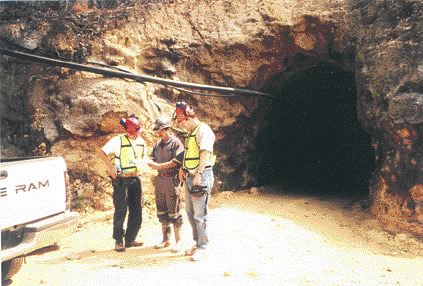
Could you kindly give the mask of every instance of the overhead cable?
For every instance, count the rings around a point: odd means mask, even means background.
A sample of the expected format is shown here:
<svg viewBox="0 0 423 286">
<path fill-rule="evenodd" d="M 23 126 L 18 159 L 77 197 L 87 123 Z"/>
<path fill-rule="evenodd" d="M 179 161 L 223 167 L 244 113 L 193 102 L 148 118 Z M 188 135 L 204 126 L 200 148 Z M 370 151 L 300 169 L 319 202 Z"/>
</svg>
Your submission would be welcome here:
<svg viewBox="0 0 423 286">
<path fill-rule="evenodd" d="M 179 88 L 187 88 L 197 90 L 204 90 L 219 93 L 230 96 L 238 95 L 239 96 L 251 96 L 266 97 L 274 99 L 277 98 L 270 94 L 258 91 L 245 89 L 201 84 L 180 81 L 145 75 L 139 75 L 131 72 L 123 71 L 114 71 L 109 69 L 89 66 L 89 65 L 82 64 L 50 58 L 12 50 L 0 48 L 0 53 L 5 55 L 37 62 L 45 63 L 57 66 L 88 72 L 105 75 L 111 77 L 126 78 L 134 80 L 138 82 L 148 82 Z M 212 94 L 207 94 L 208 96 L 212 96 Z"/>
</svg>

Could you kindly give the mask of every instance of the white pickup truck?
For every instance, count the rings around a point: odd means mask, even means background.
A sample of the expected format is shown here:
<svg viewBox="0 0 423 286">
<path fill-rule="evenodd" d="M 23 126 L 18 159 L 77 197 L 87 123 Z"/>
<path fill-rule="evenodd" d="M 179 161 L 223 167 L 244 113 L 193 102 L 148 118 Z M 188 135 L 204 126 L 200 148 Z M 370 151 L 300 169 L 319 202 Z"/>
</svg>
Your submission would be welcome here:
<svg viewBox="0 0 423 286">
<path fill-rule="evenodd" d="M 67 165 L 62 157 L 39 157 L 37 158 L 15 159 L 1 159 L 0 168 L 0 205 L 1 215 L 0 219 L 1 231 L 1 241 L 2 281 L 9 278 L 19 270 L 26 255 L 39 249 L 55 244 L 62 238 L 72 233 L 76 228 L 79 215 L 75 212 L 70 212 L 70 190 L 68 184 Z"/>
</svg>

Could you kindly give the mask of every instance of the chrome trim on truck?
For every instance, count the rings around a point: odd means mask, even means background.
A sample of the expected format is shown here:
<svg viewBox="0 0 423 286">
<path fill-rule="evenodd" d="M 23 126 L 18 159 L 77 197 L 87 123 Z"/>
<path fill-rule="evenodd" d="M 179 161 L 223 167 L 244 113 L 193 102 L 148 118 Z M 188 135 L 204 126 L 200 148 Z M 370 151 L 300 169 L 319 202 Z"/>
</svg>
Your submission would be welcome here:
<svg viewBox="0 0 423 286">
<path fill-rule="evenodd" d="M 38 249 L 55 244 L 61 239 L 73 233 L 76 230 L 79 214 L 75 212 L 66 212 L 51 217 L 25 226 L 24 231 L 24 235 L 22 243 L 14 247 L 7 249 L 1 250 L 1 261 L 6 261 L 10 259 L 30 253 Z"/>
</svg>

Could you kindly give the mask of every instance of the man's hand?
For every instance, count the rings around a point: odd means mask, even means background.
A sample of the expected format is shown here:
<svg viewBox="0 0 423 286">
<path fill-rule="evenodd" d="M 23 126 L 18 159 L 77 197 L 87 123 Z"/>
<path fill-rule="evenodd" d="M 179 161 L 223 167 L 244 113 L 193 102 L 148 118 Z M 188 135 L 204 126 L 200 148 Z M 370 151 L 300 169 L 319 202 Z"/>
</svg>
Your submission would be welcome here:
<svg viewBox="0 0 423 286">
<path fill-rule="evenodd" d="M 160 164 L 153 161 L 149 161 L 148 164 L 149 168 L 150 166 L 151 168 L 156 170 L 160 168 L 159 167 Z"/>
<path fill-rule="evenodd" d="M 106 168 L 106 171 L 107 175 L 113 179 L 116 179 L 117 175 L 117 172 L 115 168 L 114 164 L 112 164 L 110 160 L 106 154 L 100 149 L 96 151 L 98 155 L 101 160 Z"/>
<path fill-rule="evenodd" d="M 114 168 L 109 168 L 108 170 L 108 174 L 112 179 L 116 179 L 117 175 L 116 169 L 113 167 Z"/>
<path fill-rule="evenodd" d="M 184 182 L 186 178 L 186 175 L 182 168 L 180 168 L 178 173 L 178 177 L 180 182 Z"/>
</svg>

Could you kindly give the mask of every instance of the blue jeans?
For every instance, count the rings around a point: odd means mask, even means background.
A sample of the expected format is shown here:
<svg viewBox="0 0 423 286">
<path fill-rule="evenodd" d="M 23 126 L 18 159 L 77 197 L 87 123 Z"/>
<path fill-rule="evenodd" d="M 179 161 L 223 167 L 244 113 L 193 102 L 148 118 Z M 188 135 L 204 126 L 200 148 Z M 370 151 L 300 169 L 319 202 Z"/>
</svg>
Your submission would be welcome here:
<svg viewBox="0 0 423 286">
<path fill-rule="evenodd" d="M 192 183 L 194 176 L 190 175 L 187 177 L 185 186 L 186 196 L 186 206 L 185 206 L 189 221 L 191 225 L 193 234 L 193 238 L 196 242 L 197 247 L 205 249 L 208 245 L 207 222 L 208 206 L 208 202 L 214 182 L 214 176 L 211 168 L 203 171 L 201 179 L 201 184 L 207 186 L 207 192 L 200 196 L 196 195 L 191 195 L 189 190 L 192 186 Z"/>
</svg>

